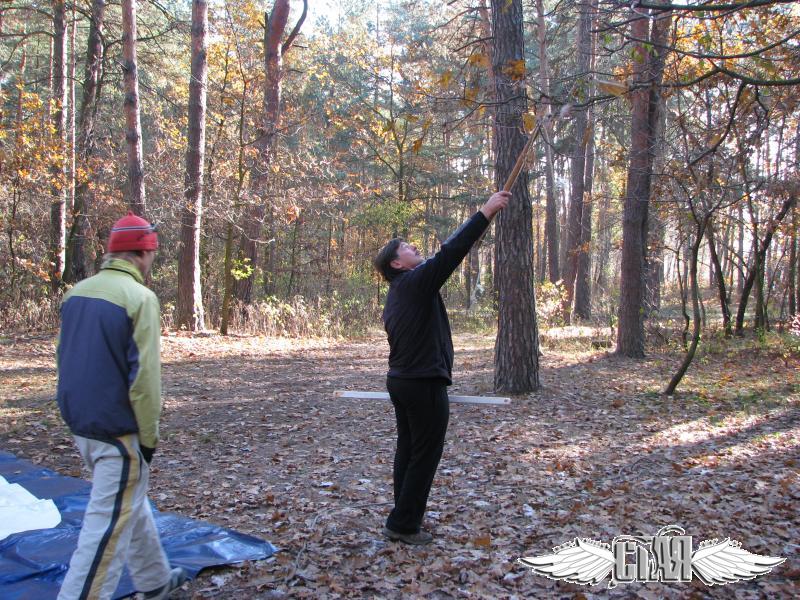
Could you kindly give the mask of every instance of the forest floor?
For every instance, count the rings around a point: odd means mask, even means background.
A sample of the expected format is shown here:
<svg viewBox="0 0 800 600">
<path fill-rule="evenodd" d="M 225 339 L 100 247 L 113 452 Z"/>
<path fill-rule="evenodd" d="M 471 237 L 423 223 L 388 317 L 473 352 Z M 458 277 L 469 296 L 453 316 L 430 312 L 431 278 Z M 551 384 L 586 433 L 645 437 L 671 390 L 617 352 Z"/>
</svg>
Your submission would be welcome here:
<svg viewBox="0 0 800 600">
<path fill-rule="evenodd" d="M 673 398 L 658 395 L 681 359 L 680 350 L 652 351 L 645 360 L 621 359 L 579 342 L 545 349 L 541 361 L 541 390 L 500 407 L 453 404 L 447 443 L 431 495 L 426 523 L 436 542 L 422 549 L 385 541 L 380 532 L 391 503 L 391 468 L 394 444 L 394 415 L 388 401 L 334 399 L 333 389 L 383 390 L 387 345 L 378 333 L 363 341 L 291 340 L 220 336 L 194 337 L 172 333 L 163 336 L 164 409 L 161 444 L 154 460 L 150 496 L 159 509 L 220 524 L 269 540 L 282 550 L 269 560 L 206 571 L 176 594 L 177 598 L 265 599 L 270 598 L 793 598 L 800 597 L 800 409 L 800 359 L 779 338 L 708 342 Z M 709 588 L 697 580 L 682 584 L 629 583 L 608 591 L 605 584 L 583 587 L 537 576 L 516 562 L 518 557 L 543 555 L 578 535 L 609 543 L 618 535 L 651 535 L 671 523 L 683 527 L 696 548 L 701 540 L 731 537 L 750 552 L 787 558 L 786 562 L 754 580 Z M 67 475 L 88 477 L 55 405 L 54 337 L 0 337 L 0 448 Z M 457 334 L 453 394 L 491 394 L 493 335 Z"/>
</svg>

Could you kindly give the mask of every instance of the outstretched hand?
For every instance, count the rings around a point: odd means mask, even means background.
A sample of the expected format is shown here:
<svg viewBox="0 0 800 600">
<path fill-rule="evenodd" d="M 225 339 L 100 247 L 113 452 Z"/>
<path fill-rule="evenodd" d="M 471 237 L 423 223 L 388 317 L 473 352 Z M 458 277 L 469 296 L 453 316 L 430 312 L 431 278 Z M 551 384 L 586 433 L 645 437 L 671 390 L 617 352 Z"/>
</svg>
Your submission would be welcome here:
<svg viewBox="0 0 800 600">
<path fill-rule="evenodd" d="M 490 220 L 495 216 L 495 214 L 502 210 L 507 206 L 511 196 L 511 192 L 500 191 L 493 194 L 487 201 L 484 206 L 480 209 L 486 218 Z"/>
</svg>

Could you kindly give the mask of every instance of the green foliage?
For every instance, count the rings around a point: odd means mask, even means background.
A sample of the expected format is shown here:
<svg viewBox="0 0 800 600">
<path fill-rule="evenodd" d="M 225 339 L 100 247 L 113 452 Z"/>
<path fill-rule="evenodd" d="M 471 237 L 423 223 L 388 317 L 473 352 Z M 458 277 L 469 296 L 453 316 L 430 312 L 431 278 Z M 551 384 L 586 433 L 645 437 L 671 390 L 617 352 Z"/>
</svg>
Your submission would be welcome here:
<svg viewBox="0 0 800 600">
<path fill-rule="evenodd" d="M 240 259 L 234 259 L 231 269 L 231 275 L 237 281 L 249 278 L 254 273 L 254 269 L 249 258 L 245 257 Z"/>
<path fill-rule="evenodd" d="M 412 203 L 395 201 L 386 201 L 368 205 L 352 217 L 350 224 L 367 228 L 380 228 L 385 231 L 399 231 L 403 229 L 408 229 L 409 224 L 415 221 L 419 215 L 419 211 Z"/>
</svg>

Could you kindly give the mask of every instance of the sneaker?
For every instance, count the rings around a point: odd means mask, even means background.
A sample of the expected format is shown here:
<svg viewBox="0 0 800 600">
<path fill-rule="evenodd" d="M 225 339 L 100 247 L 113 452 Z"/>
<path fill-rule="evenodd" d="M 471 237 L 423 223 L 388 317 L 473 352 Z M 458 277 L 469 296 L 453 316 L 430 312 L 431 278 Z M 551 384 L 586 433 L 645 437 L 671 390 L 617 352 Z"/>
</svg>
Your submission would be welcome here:
<svg viewBox="0 0 800 600">
<path fill-rule="evenodd" d="M 430 543 L 434 540 L 432 534 L 426 531 L 420 531 L 416 533 L 409 534 L 397 532 L 384 527 L 382 534 L 392 541 L 401 541 L 407 544 L 416 545 L 425 545 Z"/>
<path fill-rule="evenodd" d="M 170 572 L 170 579 L 162 587 L 143 593 L 143 598 L 147 600 L 163 600 L 169 597 L 170 593 L 181 587 L 188 579 L 188 575 L 183 568 L 173 568 Z"/>
</svg>

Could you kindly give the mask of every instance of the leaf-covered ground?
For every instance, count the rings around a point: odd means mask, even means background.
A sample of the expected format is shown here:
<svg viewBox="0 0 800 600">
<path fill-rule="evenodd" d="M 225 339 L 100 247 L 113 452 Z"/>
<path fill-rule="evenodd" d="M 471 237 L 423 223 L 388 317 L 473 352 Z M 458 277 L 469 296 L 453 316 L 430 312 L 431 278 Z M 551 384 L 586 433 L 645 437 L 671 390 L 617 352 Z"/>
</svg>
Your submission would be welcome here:
<svg viewBox="0 0 800 600">
<path fill-rule="evenodd" d="M 666 400 L 657 394 L 681 358 L 678 353 L 654 353 L 641 362 L 608 356 L 602 351 L 546 349 L 541 363 L 542 390 L 503 407 L 452 405 L 448 440 L 431 496 L 426 525 L 436 536 L 435 544 L 420 549 L 385 541 L 379 533 L 390 505 L 394 418 L 389 402 L 333 398 L 333 389 L 382 390 L 387 347 L 380 335 L 360 342 L 176 336 L 163 337 L 164 410 L 161 443 L 154 461 L 151 495 L 159 509 L 203 519 L 268 539 L 283 550 L 270 560 L 206 572 L 182 589 L 177 598 L 730 598 L 800 598 L 800 410 L 800 362 L 796 356 L 756 341 L 721 342 L 695 362 L 678 396 Z M 631 583 L 608 591 L 603 584 L 588 588 L 538 577 L 515 562 L 518 557 L 544 554 L 578 535 L 610 543 L 617 534 L 651 534 L 673 523 L 700 540 L 732 537 L 751 552 L 788 558 L 772 572 L 754 580 L 711 589 L 695 580 L 692 584 Z M 54 404 L 53 337 L 0 339 L 0 447 L 68 475 L 87 476 Z M 454 393 L 488 394 L 492 386 L 492 337 L 458 335 Z"/>
</svg>

